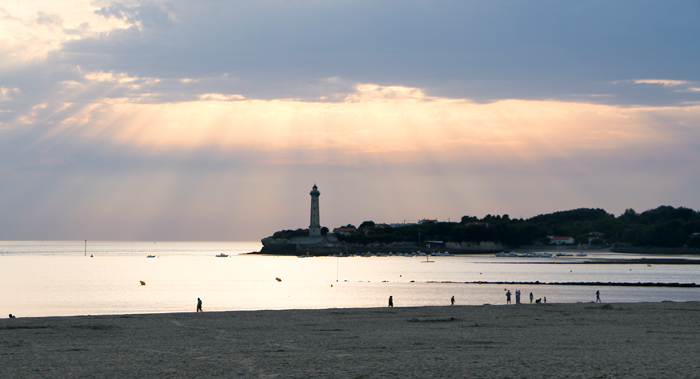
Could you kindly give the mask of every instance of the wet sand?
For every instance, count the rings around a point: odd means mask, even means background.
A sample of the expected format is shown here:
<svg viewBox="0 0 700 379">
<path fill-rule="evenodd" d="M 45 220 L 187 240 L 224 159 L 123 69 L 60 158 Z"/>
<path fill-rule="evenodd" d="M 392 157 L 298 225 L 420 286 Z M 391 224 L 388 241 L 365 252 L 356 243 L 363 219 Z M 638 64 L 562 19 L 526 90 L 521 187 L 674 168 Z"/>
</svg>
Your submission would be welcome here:
<svg viewBox="0 0 700 379">
<path fill-rule="evenodd" d="M 131 377 L 135 378 L 196 377 L 291 378 L 450 378 L 463 377 L 486 378 L 687 378 L 700 376 L 700 302 L 678 302 L 616 304 L 539 304 L 468 306 L 220 312 L 110 316 L 90 316 L 0 319 L 0 378 L 49 377 Z"/>
</svg>

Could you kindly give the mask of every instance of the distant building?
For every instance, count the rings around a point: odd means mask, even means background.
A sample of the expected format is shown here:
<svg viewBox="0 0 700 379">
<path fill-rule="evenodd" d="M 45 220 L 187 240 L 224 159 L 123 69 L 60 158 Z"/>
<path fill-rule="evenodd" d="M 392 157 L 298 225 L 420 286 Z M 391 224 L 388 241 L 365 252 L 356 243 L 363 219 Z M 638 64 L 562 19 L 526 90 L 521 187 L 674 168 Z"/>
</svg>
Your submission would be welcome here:
<svg viewBox="0 0 700 379">
<path fill-rule="evenodd" d="M 309 236 L 312 237 L 321 237 L 320 215 L 319 204 L 319 199 L 320 193 L 315 183 L 310 193 L 311 199 L 311 208 L 310 217 Z"/>
<path fill-rule="evenodd" d="M 341 227 L 339 228 L 334 228 L 333 231 L 334 234 L 348 235 L 354 233 L 356 230 L 356 228 L 352 227 Z"/>
<path fill-rule="evenodd" d="M 260 253 L 269 254 L 292 255 L 324 255 L 341 253 L 343 250 L 335 234 L 328 232 L 325 236 L 321 234 L 319 200 L 320 193 L 315 183 L 310 193 L 311 198 L 310 217 L 310 223 L 308 231 L 308 235 L 298 235 L 288 238 L 280 237 L 276 238 L 272 237 L 268 237 L 261 240 L 263 247 Z"/>
<path fill-rule="evenodd" d="M 574 244 L 574 238 L 572 237 L 567 236 L 563 237 L 553 236 L 548 236 L 548 237 L 551 241 L 552 244 L 560 245 L 567 244 Z"/>
<path fill-rule="evenodd" d="M 413 223 L 408 223 L 405 222 L 401 223 L 391 223 L 390 225 L 392 228 L 396 228 L 403 227 L 411 225 L 416 225 Z"/>
<path fill-rule="evenodd" d="M 445 245 L 444 241 L 425 241 L 426 247 L 429 248 L 435 248 L 444 247 Z"/>
</svg>

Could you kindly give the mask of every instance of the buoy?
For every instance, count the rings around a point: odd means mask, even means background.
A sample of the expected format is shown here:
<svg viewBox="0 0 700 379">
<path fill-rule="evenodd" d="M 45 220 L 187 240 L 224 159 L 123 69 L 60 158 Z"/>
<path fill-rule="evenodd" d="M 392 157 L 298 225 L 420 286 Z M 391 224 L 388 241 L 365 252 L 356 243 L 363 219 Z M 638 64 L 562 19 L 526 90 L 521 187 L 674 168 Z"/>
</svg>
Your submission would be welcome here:
<svg viewBox="0 0 700 379">
<path fill-rule="evenodd" d="M 276 277 L 276 281 L 281 282 L 282 280 L 278 277 Z"/>
<path fill-rule="evenodd" d="M 144 281 L 140 281 L 141 285 L 145 285 L 146 283 Z"/>
</svg>

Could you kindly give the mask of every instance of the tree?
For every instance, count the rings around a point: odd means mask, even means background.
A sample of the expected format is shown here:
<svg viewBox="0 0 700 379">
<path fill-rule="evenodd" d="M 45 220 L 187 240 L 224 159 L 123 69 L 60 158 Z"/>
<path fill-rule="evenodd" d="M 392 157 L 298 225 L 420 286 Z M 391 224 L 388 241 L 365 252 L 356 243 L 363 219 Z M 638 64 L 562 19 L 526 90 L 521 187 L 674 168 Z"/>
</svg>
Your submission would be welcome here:
<svg viewBox="0 0 700 379">
<path fill-rule="evenodd" d="M 362 222 L 358 228 L 360 230 L 364 229 L 365 228 L 373 228 L 375 227 L 375 223 L 374 222 L 370 220 L 371 221 L 366 221 Z"/>
<path fill-rule="evenodd" d="M 463 224 L 474 222 L 478 222 L 478 218 L 473 216 L 469 216 L 465 215 L 466 216 L 462 216 L 460 223 Z"/>
<path fill-rule="evenodd" d="M 583 234 L 574 238 L 574 244 L 578 244 L 582 245 L 590 243 L 589 242 L 589 235 L 587 234 Z"/>
</svg>

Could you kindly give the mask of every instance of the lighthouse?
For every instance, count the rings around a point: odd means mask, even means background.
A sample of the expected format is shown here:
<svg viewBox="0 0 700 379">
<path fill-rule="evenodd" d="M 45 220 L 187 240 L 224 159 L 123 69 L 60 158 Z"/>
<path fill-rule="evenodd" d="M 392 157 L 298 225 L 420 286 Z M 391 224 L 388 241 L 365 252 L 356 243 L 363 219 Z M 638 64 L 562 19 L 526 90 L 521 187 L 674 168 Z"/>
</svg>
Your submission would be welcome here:
<svg viewBox="0 0 700 379">
<path fill-rule="evenodd" d="M 310 226 L 309 224 L 309 236 L 314 237 L 320 237 L 321 235 L 320 217 L 319 208 L 319 199 L 320 193 L 315 183 L 310 193 L 311 199 Z"/>
</svg>

